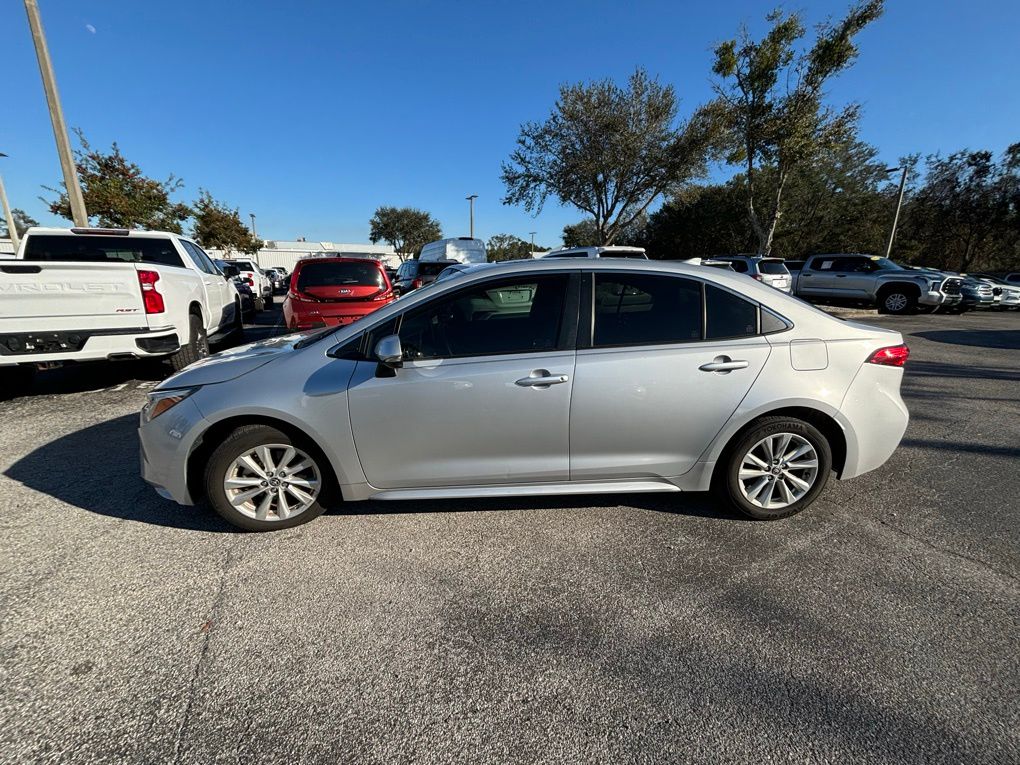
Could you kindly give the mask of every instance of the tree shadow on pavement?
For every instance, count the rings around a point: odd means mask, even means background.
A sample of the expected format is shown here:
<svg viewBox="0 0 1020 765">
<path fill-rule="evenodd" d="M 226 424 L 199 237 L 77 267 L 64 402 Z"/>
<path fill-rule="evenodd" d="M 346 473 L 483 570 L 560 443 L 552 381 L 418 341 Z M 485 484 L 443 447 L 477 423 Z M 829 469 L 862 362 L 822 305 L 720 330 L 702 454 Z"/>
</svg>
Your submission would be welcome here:
<svg viewBox="0 0 1020 765">
<path fill-rule="evenodd" d="M 4 476 L 65 503 L 102 515 L 156 525 L 208 532 L 239 532 L 206 507 L 183 507 L 160 497 L 140 477 L 137 433 L 137 415 L 131 414 L 94 425 L 58 438 L 38 448 L 13 464 L 4 472 Z M 656 512 L 724 520 L 751 520 L 720 507 L 707 493 L 654 493 L 650 494 L 616 494 L 385 502 L 371 501 L 344 503 L 330 510 L 342 514 L 358 514 L 471 512 L 629 506 Z"/>
</svg>

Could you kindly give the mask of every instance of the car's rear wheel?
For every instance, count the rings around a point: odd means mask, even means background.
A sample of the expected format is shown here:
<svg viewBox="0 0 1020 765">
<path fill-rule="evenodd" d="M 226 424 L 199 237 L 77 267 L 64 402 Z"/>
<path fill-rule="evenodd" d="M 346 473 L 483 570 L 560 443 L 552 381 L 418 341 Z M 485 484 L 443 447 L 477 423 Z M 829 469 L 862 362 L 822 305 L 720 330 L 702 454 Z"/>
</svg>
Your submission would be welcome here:
<svg viewBox="0 0 1020 765">
<path fill-rule="evenodd" d="M 742 513 L 761 520 L 775 520 L 793 515 L 808 507 L 826 487 L 832 467 L 831 449 L 824 435 L 808 422 L 793 417 L 770 417 L 762 419 L 728 449 L 716 477 L 716 491 L 725 502 Z"/>
<path fill-rule="evenodd" d="M 170 365 L 175 372 L 180 371 L 189 365 L 209 355 L 210 351 L 207 333 L 200 316 L 192 313 L 189 318 L 189 338 L 188 343 L 181 347 L 177 352 L 170 356 Z"/>
<path fill-rule="evenodd" d="M 312 445 L 268 425 L 243 426 L 229 435 L 211 454 L 206 466 L 204 481 L 206 498 L 215 510 L 231 524 L 250 531 L 263 531 L 288 528 L 313 520 L 326 509 L 322 502 L 328 487 L 330 472 L 320 451 Z"/>
</svg>

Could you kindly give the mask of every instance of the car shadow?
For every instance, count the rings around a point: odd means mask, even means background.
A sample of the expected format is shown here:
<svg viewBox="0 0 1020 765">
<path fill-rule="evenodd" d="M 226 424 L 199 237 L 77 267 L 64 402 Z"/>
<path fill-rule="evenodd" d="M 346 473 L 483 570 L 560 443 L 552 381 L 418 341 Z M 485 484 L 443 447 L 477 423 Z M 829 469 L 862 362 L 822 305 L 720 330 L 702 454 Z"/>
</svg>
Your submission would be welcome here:
<svg viewBox="0 0 1020 765">
<path fill-rule="evenodd" d="M 43 445 L 14 463 L 3 473 L 5 477 L 70 505 L 101 515 L 160 526 L 207 532 L 240 532 L 206 507 L 183 507 L 160 497 L 140 478 L 138 464 L 137 415 L 131 414 L 112 419 L 68 434 Z M 721 507 L 706 493 L 656 493 L 652 494 L 615 494 L 386 502 L 370 501 L 344 503 L 329 510 L 335 514 L 377 514 L 473 512 L 627 506 L 654 512 L 724 520 L 751 520 Z"/>
<path fill-rule="evenodd" d="M 941 330 L 931 330 L 909 333 L 914 336 L 940 343 L 977 347 L 1013 350 L 1020 349 L 1020 330 L 978 330 L 945 329 Z"/>
</svg>

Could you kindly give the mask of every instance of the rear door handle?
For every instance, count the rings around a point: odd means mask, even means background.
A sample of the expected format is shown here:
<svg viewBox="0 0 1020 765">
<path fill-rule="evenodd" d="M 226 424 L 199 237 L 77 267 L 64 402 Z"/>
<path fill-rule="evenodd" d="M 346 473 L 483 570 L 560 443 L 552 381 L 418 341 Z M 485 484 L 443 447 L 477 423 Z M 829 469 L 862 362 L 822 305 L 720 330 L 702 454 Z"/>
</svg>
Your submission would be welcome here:
<svg viewBox="0 0 1020 765">
<path fill-rule="evenodd" d="M 745 360 L 733 360 L 726 356 L 720 356 L 711 362 L 702 365 L 698 368 L 702 371 L 727 373 L 734 370 L 748 368 L 749 362 Z"/>
<path fill-rule="evenodd" d="M 527 377 L 516 380 L 514 384 L 524 387 L 547 387 L 553 385 L 565 383 L 569 381 L 569 376 L 564 374 L 551 374 L 546 370 L 535 370 Z"/>
</svg>

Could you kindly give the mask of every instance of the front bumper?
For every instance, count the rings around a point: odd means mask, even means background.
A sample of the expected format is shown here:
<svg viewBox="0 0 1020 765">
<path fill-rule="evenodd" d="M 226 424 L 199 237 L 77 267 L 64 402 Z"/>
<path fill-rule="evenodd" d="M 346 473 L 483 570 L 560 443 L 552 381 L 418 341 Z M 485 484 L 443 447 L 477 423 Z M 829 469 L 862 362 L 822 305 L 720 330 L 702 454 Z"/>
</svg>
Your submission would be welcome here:
<svg viewBox="0 0 1020 765">
<path fill-rule="evenodd" d="M 140 449 L 141 477 L 162 496 L 184 506 L 196 504 L 188 488 L 187 461 L 199 438 L 209 425 L 190 396 L 162 415 L 147 423 L 140 422 L 138 430 Z"/>
</svg>

